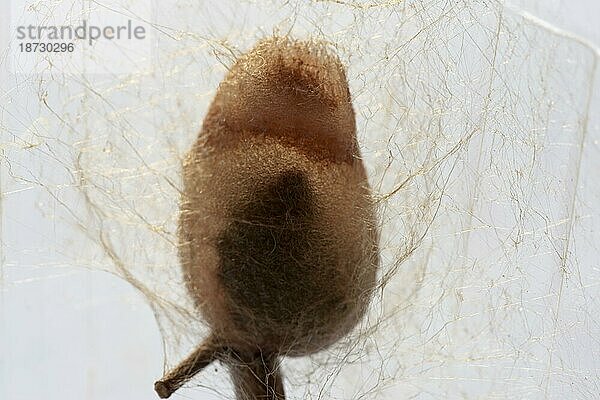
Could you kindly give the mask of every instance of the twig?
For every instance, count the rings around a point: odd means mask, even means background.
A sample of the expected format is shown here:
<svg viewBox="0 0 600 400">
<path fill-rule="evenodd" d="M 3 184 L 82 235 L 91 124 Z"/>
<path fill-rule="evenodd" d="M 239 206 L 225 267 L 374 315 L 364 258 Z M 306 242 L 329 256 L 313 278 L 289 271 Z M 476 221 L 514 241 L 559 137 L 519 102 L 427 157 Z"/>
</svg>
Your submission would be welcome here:
<svg viewBox="0 0 600 400">
<path fill-rule="evenodd" d="M 155 382 L 154 388 L 160 398 L 167 398 L 189 380 L 216 359 L 226 350 L 214 336 L 210 336 L 193 352 L 174 369 L 169 372 L 161 379 Z"/>
<path fill-rule="evenodd" d="M 283 384 L 283 379 L 279 369 L 277 354 L 273 353 L 267 354 L 260 353 L 247 357 L 242 357 L 236 353 L 237 358 L 229 362 L 230 371 L 235 390 L 237 400 L 285 400 Z"/>
</svg>

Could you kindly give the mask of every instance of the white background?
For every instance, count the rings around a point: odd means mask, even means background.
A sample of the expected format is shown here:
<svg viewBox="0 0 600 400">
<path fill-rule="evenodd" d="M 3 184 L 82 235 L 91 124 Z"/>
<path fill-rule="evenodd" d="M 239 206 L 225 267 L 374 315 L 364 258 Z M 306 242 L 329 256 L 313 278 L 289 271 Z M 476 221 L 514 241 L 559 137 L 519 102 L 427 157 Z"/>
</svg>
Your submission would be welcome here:
<svg viewBox="0 0 600 400">
<path fill-rule="evenodd" d="M 48 252 L 59 241 L 51 228 L 40 229 L 30 207 L 42 207 L 24 193 L 2 186 L 2 262 L 0 280 L 0 399 L 15 400 L 44 399 L 78 400 L 85 399 L 156 399 L 152 383 L 163 374 L 163 357 L 161 336 L 151 310 L 143 297 L 126 282 L 109 274 L 77 265 L 59 265 L 62 248 L 55 248 L 55 255 Z M 509 3 L 538 17 L 559 28 L 576 34 L 600 47 L 600 2 L 596 0 L 515 0 Z M 174 398 L 210 399 L 223 397 L 214 393 L 210 382 L 199 382 L 207 386 L 182 389 Z M 600 365 L 598 359 L 590 359 L 592 373 L 587 379 L 594 381 L 598 390 Z M 591 130 L 598 137 L 600 121 L 597 112 L 592 112 Z M 5 13 L 0 21 L 5 46 L 7 38 L 5 27 L 8 23 Z M 591 398 L 574 390 L 572 398 Z M 599 348 L 600 332 L 595 331 L 596 344 Z M 477 385 L 477 381 L 467 381 L 465 385 Z M 7 118 L 9 108 L 4 108 L 3 117 Z M 41 253 L 36 253 L 36 243 L 40 244 Z M 597 106 L 598 90 L 596 84 L 595 100 Z M 530 398 L 544 398 L 538 393 Z"/>
</svg>

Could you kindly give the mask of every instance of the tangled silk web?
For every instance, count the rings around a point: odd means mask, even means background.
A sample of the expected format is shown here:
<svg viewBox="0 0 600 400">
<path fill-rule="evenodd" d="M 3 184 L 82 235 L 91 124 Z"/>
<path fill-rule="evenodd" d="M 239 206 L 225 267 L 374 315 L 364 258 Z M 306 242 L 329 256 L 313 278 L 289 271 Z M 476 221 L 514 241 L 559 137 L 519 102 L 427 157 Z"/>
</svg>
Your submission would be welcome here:
<svg viewBox="0 0 600 400">
<path fill-rule="evenodd" d="M 165 368 L 176 365 L 207 333 L 185 290 L 179 266 L 176 235 L 182 158 L 195 138 L 216 87 L 235 58 L 271 33 L 326 41 L 347 66 L 362 151 L 378 201 L 382 251 L 381 286 L 363 323 L 339 344 L 311 357 L 286 359 L 283 365 L 289 398 L 514 398 L 592 398 L 600 391 L 598 342 L 600 332 L 598 288 L 600 281 L 593 222 L 598 220 L 598 187 L 590 154 L 599 146 L 589 124 L 597 74 L 598 52 L 592 47 L 498 1 L 284 2 L 261 1 L 205 3 L 190 0 L 156 3 L 148 20 L 154 49 L 139 67 L 123 73 L 63 75 L 49 67 L 43 75 L 12 75 L 13 89 L 2 93 L 3 192 L 17 185 L 39 188 L 44 215 L 60 228 L 66 241 L 62 251 L 74 264 L 105 270 L 122 277 L 142 293 L 155 313 L 164 340 Z M 217 390 L 229 384 L 226 374 L 207 370 L 194 380 Z M 110 10 L 135 19 L 134 5 Z M 89 14 L 107 10 L 101 3 L 90 2 Z M 48 16 L 53 9 L 37 8 L 28 11 Z M 89 65 L 101 66 L 103 61 L 90 58 Z"/>
</svg>

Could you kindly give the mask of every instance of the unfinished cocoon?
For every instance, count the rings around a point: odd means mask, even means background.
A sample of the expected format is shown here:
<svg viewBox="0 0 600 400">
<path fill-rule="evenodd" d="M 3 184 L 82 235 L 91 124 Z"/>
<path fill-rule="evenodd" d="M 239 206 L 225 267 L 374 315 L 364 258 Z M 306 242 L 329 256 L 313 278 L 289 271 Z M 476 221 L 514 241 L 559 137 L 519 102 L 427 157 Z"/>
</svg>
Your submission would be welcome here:
<svg viewBox="0 0 600 400">
<path fill-rule="evenodd" d="M 375 284 L 378 256 L 376 221 L 373 201 L 357 143 L 354 113 L 344 69 L 339 60 L 321 45 L 280 38 L 271 38 L 259 42 L 256 47 L 237 61 L 219 87 L 204 121 L 201 133 L 185 159 L 183 170 L 184 187 L 179 227 L 180 257 L 188 289 L 212 331 L 203 356 L 223 359 L 230 367 L 238 399 L 283 398 L 283 387 L 277 369 L 277 355 L 302 356 L 324 349 L 349 332 L 365 314 Z M 268 375 L 254 394 L 251 379 L 263 379 L 249 370 Z M 261 360 L 263 368 L 256 368 L 257 360 Z"/>
</svg>

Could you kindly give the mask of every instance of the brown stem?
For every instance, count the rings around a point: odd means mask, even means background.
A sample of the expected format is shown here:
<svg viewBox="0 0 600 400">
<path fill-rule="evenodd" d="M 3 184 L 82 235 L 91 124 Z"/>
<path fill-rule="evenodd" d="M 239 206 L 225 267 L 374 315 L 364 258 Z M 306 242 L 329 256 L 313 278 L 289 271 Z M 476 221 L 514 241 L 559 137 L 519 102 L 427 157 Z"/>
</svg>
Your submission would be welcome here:
<svg viewBox="0 0 600 400">
<path fill-rule="evenodd" d="M 269 354 L 258 353 L 250 356 L 242 356 L 238 353 L 229 360 L 229 365 L 237 400 L 285 400 L 283 384 L 283 379 L 277 364 L 277 355 L 273 353 Z"/>
<path fill-rule="evenodd" d="M 154 388 L 160 398 L 167 398 L 189 380 L 218 357 L 225 349 L 214 336 L 210 336 L 193 352 L 175 368 L 168 373 L 155 383 Z"/>
</svg>

